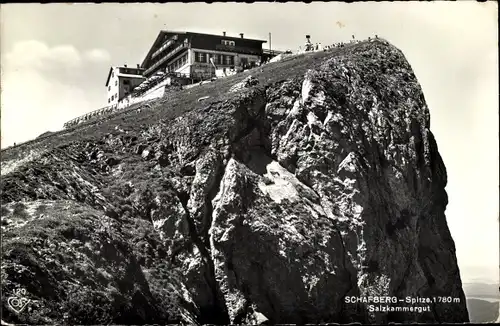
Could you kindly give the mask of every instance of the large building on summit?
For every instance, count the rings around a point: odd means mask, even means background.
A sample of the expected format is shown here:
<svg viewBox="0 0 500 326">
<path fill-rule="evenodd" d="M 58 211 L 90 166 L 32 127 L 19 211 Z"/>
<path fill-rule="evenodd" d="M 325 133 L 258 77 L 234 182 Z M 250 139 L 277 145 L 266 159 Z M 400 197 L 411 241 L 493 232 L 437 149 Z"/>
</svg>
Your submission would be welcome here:
<svg viewBox="0 0 500 326">
<path fill-rule="evenodd" d="M 215 74 L 213 63 L 219 68 L 234 68 L 238 66 L 251 65 L 261 60 L 263 53 L 262 44 L 267 42 L 263 40 L 248 39 L 242 34 L 238 37 L 227 36 L 225 31 L 220 35 L 205 34 L 189 32 L 161 31 L 157 37 L 141 65 L 144 77 L 148 78 L 158 72 L 171 72 L 180 74 L 186 77 L 191 77 L 210 76 Z"/>
</svg>

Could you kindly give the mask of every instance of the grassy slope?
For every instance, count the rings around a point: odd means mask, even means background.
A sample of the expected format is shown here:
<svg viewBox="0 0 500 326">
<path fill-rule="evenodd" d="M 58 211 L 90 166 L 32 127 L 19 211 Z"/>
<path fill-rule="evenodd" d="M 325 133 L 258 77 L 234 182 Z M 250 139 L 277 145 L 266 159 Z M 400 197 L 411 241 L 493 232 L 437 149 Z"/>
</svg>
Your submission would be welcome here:
<svg viewBox="0 0 500 326">
<path fill-rule="evenodd" d="M 134 105 L 129 108 L 101 119 L 88 122 L 67 130 L 60 131 L 43 138 L 36 139 L 1 151 L 1 160 L 4 161 L 23 157 L 32 149 L 46 148 L 48 149 L 65 145 L 77 141 L 95 141 L 112 132 L 118 124 L 123 130 L 134 131 L 156 123 L 160 120 L 167 121 L 177 117 L 193 109 L 206 106 L 210 103 L 223 100 L 229 88 L 249 75 L 256 77 L 262 85 L 267 85 L 282 81 L 303 74 L 309 69 L 321 64 L 325 58 L 332 56 L 343 55 L 366 46 L 368 42 L 362 42 L 358 44 L 350 44 L 343 48 L 334 49 L 327 52 L 319 52 L 309 53 L 287 58 L 279 62 L 252 69 L 252 70 L 229 77 L 207 84 L 180 91 L 173 94 L 167 94 L 162 98 L 150 102 L 150 109 L 138 104 Z M 197 102 L 198 98 L 208 95 L 212 97 L 202 102 Z M 132 113 L 140 107 L 144 109 L 139 113 Z"/>
</svg>

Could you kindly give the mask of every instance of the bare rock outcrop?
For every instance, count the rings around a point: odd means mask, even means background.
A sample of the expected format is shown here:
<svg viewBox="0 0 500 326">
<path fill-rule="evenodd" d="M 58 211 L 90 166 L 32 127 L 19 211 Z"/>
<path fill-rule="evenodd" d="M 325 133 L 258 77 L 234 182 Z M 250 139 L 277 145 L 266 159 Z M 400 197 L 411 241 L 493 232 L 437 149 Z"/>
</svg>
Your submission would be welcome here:
<svg viewBox="0 0 500 326">
<path fill-rule="evenodd" d="M 236 76 L 179 92 L 176 106 L 162 102 L 127 121 L 110 120 L 96 127 L 62 137 L 53 134 L 32 149 L 40 153 L 36 160 L 23 160 L 11 151 L 4 160 L 10 167 L 0 181 L 2 207 L 2 289 L 3 321 L 14 323 L 159 323 L 220 324 L 444 322 L 467 322 L 468 315 L 453 243 L 445 218 L 447 173 L 430 128 L 430 116 L 421 88 L 402 52 L 379 39 L 350 45 L 331 51 L 305 55 L 265 66 L 250 79 Z M 21 287 L 34 302 L 29 313 L 17 313 L 10 308 L 7 297 Z M 377 297 L 392 300 L 383 304 L 352 299 Z M 211 97 L 201 103 L 196 100 L 212 88 Z M 458 298 L 452 303 L 440 301 L 442 297 Z M 424 300 L 408 304 L 406 298 Z M 43 213 L 37 206 L 48 206 Z M 118 308 L 127 300 L 126 309 Z"/>
<path fill-rule="evenodd" d="M 249 88 L 258 84 L 259 83 L 258 79 L 257 79 L 250 75 L 250 76 L 247 77 L 240 82 L 236 84 L 229 89 L 229 92 L 238 92 L 246 88 Z"/>
</svg>

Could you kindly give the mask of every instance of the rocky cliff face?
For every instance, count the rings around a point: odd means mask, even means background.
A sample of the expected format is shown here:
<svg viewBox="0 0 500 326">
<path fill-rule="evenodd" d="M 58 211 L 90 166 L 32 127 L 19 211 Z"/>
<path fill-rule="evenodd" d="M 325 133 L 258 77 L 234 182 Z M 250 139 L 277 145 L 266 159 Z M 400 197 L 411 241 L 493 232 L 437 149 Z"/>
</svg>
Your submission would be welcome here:
<svg viewBox="0 0 500 326">
<path fill-rule="evenodd" d="M 2 263 L 3 319 L 10 322 L 46 324 L 59 323 L 161 323 L 174 322 L 226 324 L 349 322 L 466 322 L 468 316 L 452 239 L 445 219 L 447 175 L 430 128 L 429 113 L 419 84 L 400 50 L 382 40 L 350 45 L 332 52 L 308 54 L 261 68 L 214 83 L 178 93 L 177 97 L 137 114 L 95 124 L 2 153 Z M 353 303 L 352 297 L 430 298 L 432 302 L 408 304 L 401 302 L 387 304 Z M 18 313 L 9 307 L 8 297 L 23 287 L 30 302 Z M 378 311 L 379 306 L 428 307 L 428 311 Z M 201 103 L 195 100 L 202 95 L 212 96 Z"/>
</svg>

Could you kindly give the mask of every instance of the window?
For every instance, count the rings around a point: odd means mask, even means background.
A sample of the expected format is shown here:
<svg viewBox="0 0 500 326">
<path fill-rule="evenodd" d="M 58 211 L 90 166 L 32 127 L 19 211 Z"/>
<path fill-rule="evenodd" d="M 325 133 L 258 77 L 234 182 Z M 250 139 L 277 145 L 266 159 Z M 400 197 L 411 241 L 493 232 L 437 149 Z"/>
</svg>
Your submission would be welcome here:
<svg viewBox="0 0 500 326">
<path fill-rule="evenodd" d="M 118 80 L 115 81 L 115 86 L 119 85 L 118 84 Z"/>
<path fill-rule="evenodd" d="M 108 89 L 109 92 L 111 90 L 111 86 L 109 84 Z"/>
<path fill-rule="evenodd" d="M 111 99 L 108 98 L 108 103 L 110 103 Z"/>
<path fill-rule="evenodd" d="M 217 56 L 216 54 L 215 63 L 221 65 L 219 64 L 223 64 L 223 55 L 218 54 Z"/>
<path fill-rule="evenodd" d="M 234 65 L 234 56 L 230 56 L 228 55 L 223 57 L 225 57 L 225 65 Z"/>
<path fill-rule="evenodd" d="M 112 95 L 111 98 L 111 100 L 114 100 L 114 95 Z"/>
<path fill-rule="evenodd" d="M 123 84 L 125 85 L 129 85 L 130 83 L 130 81 L 128 80 L 123 80 Z"/>
<path fill-rule="evenodd" d="M 206 58 L 205 53 L 200 52 L 196 52 L 196 62 L 204 63 L 206 62 Z"/>
</svg>

